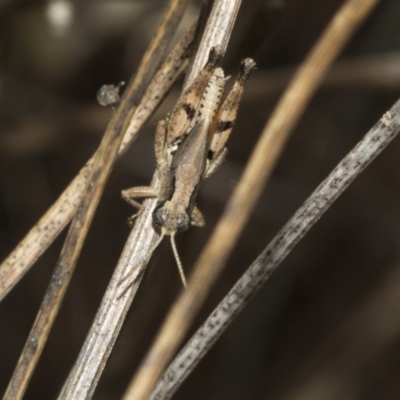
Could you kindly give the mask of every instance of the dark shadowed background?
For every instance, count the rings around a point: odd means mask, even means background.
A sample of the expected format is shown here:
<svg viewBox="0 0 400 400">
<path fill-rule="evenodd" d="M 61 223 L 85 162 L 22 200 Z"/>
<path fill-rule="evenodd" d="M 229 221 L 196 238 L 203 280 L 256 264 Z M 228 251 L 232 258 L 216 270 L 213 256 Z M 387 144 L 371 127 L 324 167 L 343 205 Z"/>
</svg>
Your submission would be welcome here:
<svg viewBox="0 0 400 400">
<path fill-rule="evenodd" d="M 175 399 L 309 399 L 400 399 L 400 139 L 396 139 L 339 199 L 294 250 L 176 394 Z M 1 1 L 0 6 L 0 255 L 3 260 L 66 187 L 96 149 L 113 111 L 96 104 L 96 92 L 101 85 L 129 81 L 150 39 L 167 1 Z M 400 1 L 385 0 L 355 35 L 313 99 L 294 132 L 223 273 L 214 288 L 193 329 L 198 326 L 293 213 L 342 158 L 400 96 Z M 290 78 L 343 1 L 337 0 L 244 0 L 223 65 L 227 75 L 237 75 L 240 59 L 252 56 L 259 65 L 249 82 L 233 134 L 228 144 L 229 156 L 218 172 L 203 184 L 197 201 L 208 222 L 204 229 L 193 228 L 177 237 L 177 244 L 187 273 L 205 243 L 243 169 L 258 136 Z M 125 156 L 117 163 L 108 183 L 60 313 L 27 392 L 25 399 L 56 399 L 85 338 L 129 232 L 126 220 L 135 211 L 119 197 L 122 189 L 148 184 L 155 169 L 153 142 L 155 122 L 171 110 L 181 87 L 177 85 Z M 156 251 L 94 396 L 95 400 L 120 398 L 182 284 L 167 240 Z M 62 246 L 63 233 L 0 305 L 0 394 L 4 392 L 35 317 Z M 192 2 L 182 26 L 182 33 L 199 12 L 199 2 Z"/>
</svg>

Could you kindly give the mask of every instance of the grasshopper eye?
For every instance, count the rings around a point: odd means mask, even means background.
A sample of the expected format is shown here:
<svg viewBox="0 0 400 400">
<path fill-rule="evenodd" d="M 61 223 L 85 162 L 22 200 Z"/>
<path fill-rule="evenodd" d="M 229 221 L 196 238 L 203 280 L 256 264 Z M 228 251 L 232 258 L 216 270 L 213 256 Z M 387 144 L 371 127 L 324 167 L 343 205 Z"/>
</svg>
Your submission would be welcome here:
<svg viewBox="0 0 400 400">
<path fill-rule="evenodd" d="M 190 228 L 191 222 L 190 218 L 187 212 L 186 211 L 179 214 L 178 215 L 176 219 L 176 227 L 177 231 L 181 232 L 185 231 Z"/>
<path fill-rule="evenodd" d="M 153 212 L 153 221 L 157 226 L 162 227 L 166 224 L 168 217 L 167 211 L 165 209 L 164 205 L 159 205 Z"/>
</svg>

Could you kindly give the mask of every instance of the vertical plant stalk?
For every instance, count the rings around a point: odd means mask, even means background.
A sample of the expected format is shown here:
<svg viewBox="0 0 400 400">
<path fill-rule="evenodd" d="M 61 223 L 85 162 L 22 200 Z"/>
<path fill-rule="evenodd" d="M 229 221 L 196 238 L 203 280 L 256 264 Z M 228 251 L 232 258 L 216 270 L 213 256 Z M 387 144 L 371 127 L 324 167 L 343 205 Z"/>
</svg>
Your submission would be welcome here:
<svg viewBox="0 0 400 400">
<path fill-rule="evenodd" d="M 240 5 L 242 0 L 229 1 L 225 0 L 217 0 L 214 3 L 209 16 L 207 20 L 206 25 L 197 50 L 191 61 L 186 81 L 184 87 L 186 88 L 203 68 L 209 55 L 210 49 L 218 45 L 225 50 L 227 46 Z M 141 377 L 137 379 L 139 391 L 131 393 L 132 382 L 124 396 L 124 399 L 145 399 L 149 395 L 153 385 L 157 380 L 164 366 L 161 366 L 161 368 L 154 376 L 145 376 L 145 372 Z"/>
<path fill-rule="evenodd" d="M 198 259 L 189 280 L 188 287 L 173 306 L 153 344 L 124 396 L 124 400 L 143 400 L 148 398 L 153 387 L 187 331 L 197 311 L 203 302 L 213 283 L 222 269 L 271 172 L 284 144 L 327 70 L 355 30 L 377 4 L 379 0 L 347 0 L 339 10 L 301 67 L 278 104 L 264 130 L 239 183 L 229 201 L 221 218 L 210 239 Z"/>
<path fill-rule="evenodd" d="M 151 400 L 163 400 L 170 399 L 186 378 L 241 311 L 249 302 L 293 248 L 344 191 L 398 134 L 400 130 L 400 99 L 395 104 L 336 167 L 303 204 L 252 264 L 175 358 L 163 375 L 151 396 Z"/>
<path fill-rule="evenodd" d="M 188 0 L 171 0 L 159 26 L 149 46 L 144 55 L 135 78 L 131 82 L 108 126 L 95 157 L 92 170 L 84 197 L 78 207 L 76 215 L 72 222 L 57 264 L 36 319 L 3 399 L 18 399 L 22 398 L 42 351 L 67 288 L 103 190 L 107 179 L 114 163 L 125 132 L 144 92 L 162 61 L 170 41 L 179 23 Z"/>
<path fill-rule="evenodd" d="M 0 301 L 6 296 L 55 239 L 75 214 L 92 170 L 94 155 L 86 164 L 57 200 L 0 266 Z M 122 155 L 128 147 L 136 138 L 140 129 L 149 118 L 186 66 L 188 51 L 193 39 L 196 26 L 196 22 L 174 48 L 152 80 L 134 114 L 126 132 L 118 152 L 118 156 Z"/>
<path fill-rule="evenodd" d="M 155 231 L 153 235 L 149 234 L 147 227 L 152 224 L 152 199 L 144 202 L 143 209 L 138 217 L 134 228 L 129 236 L 127 243 L 122 253 L 116 269 L 108 286 L 100 306 L 77 359 L 66 381 L 58 398 L 60 400 L 90 399 L 93 394 L 120 330 L 130 306 L 139 286 L 145 269 L 145 265 L 136 263 L 138 257 L 144 258 L 147 252 L 146 248 L 151 246 L 157 237 Z M 129 276 L 134 280 L 134 284 L 126 291 L 126 285 L 120 285 L 122 281 L 132 269 L 132 265 L 136 266 L 134 274 Z"/>
</svg>

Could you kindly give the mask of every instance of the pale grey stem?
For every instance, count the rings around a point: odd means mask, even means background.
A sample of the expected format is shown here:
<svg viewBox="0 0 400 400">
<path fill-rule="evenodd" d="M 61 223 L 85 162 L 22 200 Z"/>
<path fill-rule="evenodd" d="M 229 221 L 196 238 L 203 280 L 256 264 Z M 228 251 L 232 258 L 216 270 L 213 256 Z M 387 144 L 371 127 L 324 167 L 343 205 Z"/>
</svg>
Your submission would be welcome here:
<svg viewBox="0 0 400 400">
<path fill-rule="evenodd" d="M 144 228 L 151 224 L 154 201 L 150 200 L 145 202 L 143 209 L 136 222 L 136 229 L 132 230 L 120 258 L 119 262 L 104 296 L 102 303 L 96 315 L 95 320 L 87 337 L 77 360 L 60 394 L 58 399 L 90 399 L 96 386 L 129 308 L 138 288 L 147 263 L 138 263 L 137 259 L 143 259 L 147 254 L 147 248 L 152 246 L 157 237 L 156 232 L 152 235 Z M 120 283 L 129 272 L 130 280 L 124 284 Z M 132 265 L 137 270 L 132 274 Z"/>
<path fill-rule="evenodd" d="M 185 89 L 190 84 L 207 62 L 210 50 L 217 45 L 221 46 L 223 51 L 226 51 L 228 43 L 241 2 L 241 0 L 215 0 L 205 27 L 203 35 L 197 51 L 195 55 L 190 62 L 184 85 Z"/>
<path fill-rule="evenodd" d="M 205 322 L 176 357 L 162 376 L 151 396 L 151 400 L 170 399 L 182 383 L 247 303 L 253 297 L 293 248 L 329 207 L 350 184 L 375 158 L 390 142 L 400 132 L 400 99 L 375 125 L 344 159 L 337 166 L 331 173 L 317 188 L 275 237 L 239 280 Z"/>
</svg>

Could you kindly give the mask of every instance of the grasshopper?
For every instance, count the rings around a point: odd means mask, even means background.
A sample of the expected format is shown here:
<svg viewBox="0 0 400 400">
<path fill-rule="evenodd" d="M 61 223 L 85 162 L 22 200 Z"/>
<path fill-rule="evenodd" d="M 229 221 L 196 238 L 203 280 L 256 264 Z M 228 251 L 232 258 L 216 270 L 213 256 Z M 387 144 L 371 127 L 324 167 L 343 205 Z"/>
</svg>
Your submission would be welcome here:
<svg viewBox="0 0 400 400">
<path fill-rule="evenodd" d="M 223 70 L 216 66 L 223 54 L 218 46 L 211 50 L 208 62 L 189 87 L 183 92 L 171 114 L 157 124 L 155 142 L 155 151 L 159 181 L 158 188 L 148 187 L 135 187 L 122 191 L 122 197 L 129 203 L 140 210 L 141 205 L 135 198 L 157 198 L 157 204 L 153 212 L 153 224 L 161 229 L 161 235 L 155 244 L 146 255 L 145 260 L 150 256 L 166 235 L 170 236 L 173 250 L 184 287 L 186 287 L 186 279 L 174 240 L 175 233 L 186 231 L 191 225 L 201 227 L 205 224 L 204 217 L 195 204 L 200 182 L 211 175 L 223 161 L 227 152 L 225 145 L 231 133 L 245 84 L 250 74 L 255 68 L 255 62 L 249 58 L 242 60 L 240 73 L 234 85 L 221 106 L 221 99 L 226 79 Z"/>
</svg>

